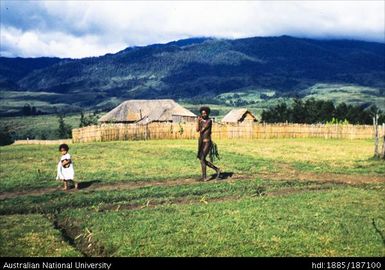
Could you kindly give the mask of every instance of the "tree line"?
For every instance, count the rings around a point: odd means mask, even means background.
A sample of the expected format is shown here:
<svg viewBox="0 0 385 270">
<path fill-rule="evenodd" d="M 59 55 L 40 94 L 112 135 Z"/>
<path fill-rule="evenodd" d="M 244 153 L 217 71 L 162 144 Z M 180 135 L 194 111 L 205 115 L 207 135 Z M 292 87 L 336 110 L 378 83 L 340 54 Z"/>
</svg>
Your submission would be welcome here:
<svg viewBox="0 0 385 270">
<path fill-rule="evenodd" d="M 64 117 L 66 117 L 62 114 L 58 114 L 58 120 L 59 126 L 57 131 L 59 138 L 72 138 L 72 127 L 64 122 Z M 80 115 L 80 119 L 79 128 L 84 127 L 92 125 L 96 125 L 98 122 L 98 117 L 97 112 L 95 112 L 86 116 L 83 111 L 82 111 Z"/>
<path fill-rule="evenodd" d="M 261 122 L 274 123 L 280 123 L 284 122 L 313 124 L 318 123 L 339 123 L 341 122 L 353 124 L 373 124 L 373 117 L 376 113 L 379 114 L 379 124 L 385 123 L 385 113 L 378 109 L 375 105 L 365 108 L 364 106 L 341 103 L 336 106 L 334 104 L 331 100 L 317 100 L 312 98 L 305 101 L 300 99 L 295 99 L 291 106 L 283 102 L 266 110 L 263 110 L 261 117 Z"/>
<path fill-rule="evenodd" d="M 34 106 L 32 106 L 29 104 L 25 104 L 21 110 L 20 110 L 19 114 L 25 116 L 37 115 L 41 115 L 45 113 L 39 110 Z"/>
</svg>

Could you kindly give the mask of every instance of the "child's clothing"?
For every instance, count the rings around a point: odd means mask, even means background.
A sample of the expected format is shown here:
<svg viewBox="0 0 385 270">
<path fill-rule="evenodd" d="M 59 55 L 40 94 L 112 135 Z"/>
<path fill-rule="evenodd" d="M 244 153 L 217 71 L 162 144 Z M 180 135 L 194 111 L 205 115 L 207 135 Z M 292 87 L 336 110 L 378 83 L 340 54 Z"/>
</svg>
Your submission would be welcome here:
<svg viewBox="0 0 385 270">
<path fill-rule="evenodd" d="M 73 180 L 74 178 L 74 170 L 73 166 L 72 161 L 64 167 L 62 164 L 62 161 L 65 160 L 71 160 L 71 157 L 69 153 L 68 153 L 64 155 L 63 155 L 60 160 L 57 166 L 57 175 L 56 179 L 59 180 Z"/>
</svg>

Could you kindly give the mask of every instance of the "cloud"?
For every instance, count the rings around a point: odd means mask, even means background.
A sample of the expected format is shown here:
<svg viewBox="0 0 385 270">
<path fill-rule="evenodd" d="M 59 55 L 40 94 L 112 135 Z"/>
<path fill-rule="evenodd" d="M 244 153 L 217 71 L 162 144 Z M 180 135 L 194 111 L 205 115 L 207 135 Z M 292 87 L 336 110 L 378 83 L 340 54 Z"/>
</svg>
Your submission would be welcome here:
<svg viewBox="0 0 385 270">
<path fill-rule="evenodd" d="M 101 55 L 110 52 L 116 52 L 125 47 L 125 43 L 116 43 L 110 42 L 106 44 L 101 38 L 100 36 L 92 35 L 75 36 L 66 34 L 62 32 L 53 32 L 53 31 L 46 33 L 38 31 L 21 31 L 15 28 L 7 27 L 2 28 L 2 38 L 1 55 L 11 57 L 15 56 L 26 57 L 53 56 L 59 56 L 65 58 L 81 58 L 86 56 Z"/>
<path fill-rule="evenodd" d="M 1 55 L 16 56 L 43 56 L 76 57 L 92 56 L 115 52 L 129 46 L 168 42 L 173 40 L 197 36 L 207 36 L 223 38 L 238 38 L 256 36 L 292 35 L 301 37 L 320 38 L 345 38 L 385 42 L 384 25 L 384 1 L 204 1 L 143 1 L 37 1 L 2 1 L 1 10 Z"/>
</svg>

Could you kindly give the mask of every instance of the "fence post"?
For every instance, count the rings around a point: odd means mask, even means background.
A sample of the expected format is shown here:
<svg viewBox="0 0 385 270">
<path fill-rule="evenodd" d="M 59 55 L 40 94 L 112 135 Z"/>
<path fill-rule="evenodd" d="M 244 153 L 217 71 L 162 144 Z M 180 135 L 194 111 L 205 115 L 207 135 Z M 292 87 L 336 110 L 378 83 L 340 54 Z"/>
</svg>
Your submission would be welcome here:
<svg viewBox="0 0 385 270">
<path fill-rule="evenodd" d="M 383 123 L 382 126 L 382 145 L 381 158 L 384 159 L 385 159 L 385 123 Z"/>
<path fill-rule="evenodd" d="M 377 158 L 380 156 L 378 150 L 378 145 L 379 141 L 378 134 L 378 114 L 375 114 L 373 118 L 374 131 L 375 137 L 375 142 L 374 157 Z"/>
</svg>

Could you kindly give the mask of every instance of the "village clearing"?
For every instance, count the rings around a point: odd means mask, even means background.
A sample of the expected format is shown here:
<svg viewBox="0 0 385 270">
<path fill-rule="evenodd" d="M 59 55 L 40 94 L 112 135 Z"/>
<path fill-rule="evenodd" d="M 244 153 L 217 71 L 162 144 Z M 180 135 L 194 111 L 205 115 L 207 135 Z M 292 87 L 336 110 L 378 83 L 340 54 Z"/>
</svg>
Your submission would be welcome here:
<svg viewBox="0 0 385 270">
<path fill-rule="evenodd" d="M 224 172 L 221 179 L 207 182 L 198 182 L 200 169 L 196 154 L 196 140 L 121 141 L 93 143 L 70 144 L 70 152 L 73 158 L 79 190 L 61 191 L 61 183 L 54 180 L 58 154 L 56 145 L 12 145 L 1 148 L 0 175 L 1 179 L 0 194 L 0 256 L 385 256 L 385 161 L 373 159 L 373 144 L 372 140 L 318 139 L 299 139 L 217 140 L 221 158 L 216 162 Z"/>
</svg>

